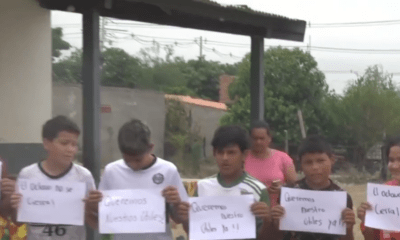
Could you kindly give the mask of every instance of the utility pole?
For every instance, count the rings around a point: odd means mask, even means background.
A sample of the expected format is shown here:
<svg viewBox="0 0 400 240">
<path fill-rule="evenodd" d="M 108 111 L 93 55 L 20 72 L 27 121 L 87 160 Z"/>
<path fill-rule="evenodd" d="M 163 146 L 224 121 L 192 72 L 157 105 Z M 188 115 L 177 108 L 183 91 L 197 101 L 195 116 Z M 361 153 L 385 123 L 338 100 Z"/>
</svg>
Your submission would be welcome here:
<svg viewBox="0 0 400 240">
<path fill-rule="evenodd" d="M 303 117 L 302 111 L 299 108 L 298 111 L 298 116 L 301 132 L 303 140 L 304 139 L 306 138 L 306 134 L 304 122 Z"/>
<path fill-rule="evenodd" d="M 101 32 L 100 48 L 100 51 L 103 52 L 105 47 L 106 35 L 105 27 L 106 23 L 106 17 L 102 17 Z"/>
<path fill-rule="evenodd" d="M 381 166 L 381 178 L 383 181 L 387 181 L 388 165 L 387 167 L 388 161 L 388 157 L 386 151 L 386 147 L 384 143 L 386 142 L 386 131 L 384 131 L 383 134 L 383 144 L 381 148 L 381 159 L 382 157 Z"/>
<path fill-rule="evenodd" d="M 311 53 L 311 33 L 309 36 L 309 42 L 307 48 L 308 53 Z M 309 28 L 311 28 L 311 22 L 309 22 Z"/>
<path fill-rule="evenodd" d="M 199 42 L 200 50 L 200 58 L 202 61 L 203 57 L 203 39 L 201 35 L 200 38 L 200 44 Z"/>
<path fill-rule="evenodd" d="M 288 139 L 288 131 L 286 130 L 284 130 L 285 134 L 285 151 L 288 155 L 289 154 L 289 150 Z"/>
</svg>

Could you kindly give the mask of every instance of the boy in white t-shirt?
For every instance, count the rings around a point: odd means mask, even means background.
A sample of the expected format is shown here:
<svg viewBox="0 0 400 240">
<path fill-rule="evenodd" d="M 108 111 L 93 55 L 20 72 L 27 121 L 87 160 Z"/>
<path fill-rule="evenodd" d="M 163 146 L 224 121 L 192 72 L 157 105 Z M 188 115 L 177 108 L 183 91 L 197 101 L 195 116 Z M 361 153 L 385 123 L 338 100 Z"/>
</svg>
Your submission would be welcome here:
<svg viewBox="0 0 400 240">
<path fill-rule="evenodd" d="M 274 239 L 277 232 L 272 226 L 272 221 L 269 204 L 270 204 L 269 196 L 265 185 L 245 172 L 243 166 L 249 150 L 249 137 L 246 130 L 239 126 L 223 126 L 216 130 L 212 142 L 214 156 L 219 169 L 219 173 L 213 176 L 201 180 L 197 182 L 197 188 L 195 193 L 195 197 L 219 196 L 229 196 L 252 195 L 254 196 L 255 203 L 251 205 L 251 210 L 256 219 L 256 232 L 257 240 Z M 188 229 L 189 221 L 189 212 L 190 206 L 188 202 L 182 202 L 178 208 L 178 214 L 187 232 L 191 231 Z"/>
<path fill-rule="evenodd" d="M 90 171 L 83 167 L 73 163 L 75 156 L 78 151 L 78 139 L 80 132 L 79 127 L 71 120 L 64 116 L 58 116 L 44 123 L 42 133 L 43 145 L 47 153 L 47 158 L 40 162 L 28 166 L 22 169 L 18 175 L 18 179 L 29 179 L 51 181 L 61 181 L 82 182 L 86 184 L 88 192 L 95 189 L 95 183 Z M 27 240 L 86 240 L 86 233 L 85 226 L 76 226 L 60 225 L 40 224 L 28 223 Z M 16 211 L 23 196 L 15 191 L 11 197 L 11 205 Z M 96 219 L 88 215 L 87 204 L 85 204 L 85 213 L 86 223 L 93 227 L 96 227 Z M 75 207 L 73 206 L 65 206 L 68 207 Z"/>
<path fill-rule="evenodd" d="M 118 137 L 118 142 L 123 158 L 107 165 L 103 173 L 99 186 L 99 191 L 94 191 L 90 194 L 89 201 L 94 216 L 98 216 L 98 204 L 102 198 L 101 190 L 134 189 L 159 188 L 164 189 L 161 194 L 165 197 L 167 206 L 167 224 L 169 215 L 176 222 L 180 223 L 180 219 L 177 217 L 176 210 L 181 201 L 187 201 L 188 197 L 176 166 L 170 162 L 157 157 L 151 154 L 154 146 L 150 141 L 150 131 L 148 127 L 139 120 L 134 119 L 121 127 Z M 172 240 L 172 232 L 168 223 L 164 233 L 153 233 L 115 234 L 113 240 Z"/>
</svg>

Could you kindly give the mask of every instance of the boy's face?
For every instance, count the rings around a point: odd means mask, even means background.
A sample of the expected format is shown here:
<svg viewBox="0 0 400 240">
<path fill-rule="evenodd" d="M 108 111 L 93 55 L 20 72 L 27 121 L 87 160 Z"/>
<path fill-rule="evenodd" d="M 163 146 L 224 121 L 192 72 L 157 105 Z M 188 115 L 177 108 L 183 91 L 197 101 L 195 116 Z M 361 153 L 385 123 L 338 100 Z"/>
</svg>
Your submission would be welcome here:
<svg viewBox="0 0 400 240">
<path fill-rule="evenodd" d="M 315 187 L 325 187 L 326 184 L 329 183 L 329 179 L 331 171 L 332 166 L 334 162 L 333 158 L 331 158 L 325 153 L 307 153 L 302 156 L 300 160 L 302 169 L 305 175 L 306 180 L 311 185 Z"/>
<path fill-rule="evenodd" d="M 267 129 L 263 128 L 254 128 L 251 132 L 252 148 L 257 151 L 262 151 L 269 147 L 270 144 L 272 139 L 268 134 Z"/>
<path fill-rule="evenodd" d="M 61 131 L 56 138 L 51 141 L 47 139 L 43 140 L 44 147 L 47 152 L 50 159 L 53 159 L 62 162 L 71 162 L 73 161 L 75 156 L 78 151 L 78 140 L 79 134 L 74 133 L 66 131 Z"/>
<path fill-rule="evenodd" d="M 214 156 L 215 158 L 221 174 L 223 176 L 233 176 L 237 174 L 242 171 L 243 171 L 243 167 L 247 151 L 243 152 L 241 151 L 239 146 L 237 144 L 233 144 L 225 147 L 222 149 L 214 149 Z"/>
<path fill-rule="evenodd" d="M 393 178 L 399 181 L 400 181 L 400 147 L 398 146 L 394 146 L 390 148 L 388 159 L 389 160 L 388 164 L 388 168 Z"/>
</svg>

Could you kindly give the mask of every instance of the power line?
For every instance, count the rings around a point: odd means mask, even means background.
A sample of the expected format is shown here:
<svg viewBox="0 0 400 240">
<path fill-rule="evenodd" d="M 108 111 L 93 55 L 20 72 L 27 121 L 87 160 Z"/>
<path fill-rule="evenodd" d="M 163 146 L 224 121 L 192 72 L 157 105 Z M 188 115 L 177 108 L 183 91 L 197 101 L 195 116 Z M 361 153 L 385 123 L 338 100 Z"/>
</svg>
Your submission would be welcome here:
<svg viewBox="0 0 400 240">
<path fill-rule="evenodd" d="M 328 52 L 343 53 L 378 54 L 400 54 L 400 49 L 368 49 L 346 48 L 323 47 L 321 46 L 280 46 L 286 48 L 291 48 L 310 49 L 313 51 Z M 157 41 L 168 44 L 176 44 L 174 45 L 183 44 L 198 44 L 197 39 L 177 38 L 159 37 L 155 36 L 141 35 L 135 34 L 121 29 L 106 29 L 110 32 L 115 32 L 119 34 L 127 35 L 130 37 L 139 37 L 144 38 L 143 41 L 146 41 L 146 37 L 154 40 L 158 39 L 167 40 L 173 40 L 171 41 Z M 209 40 L 205 40 L 203 45 L 212 45 L 224 47 L 246 48 L 250 48 L 250 44 L 239 43 L 231 42 L 224 42 Z M 71 33 L 66 33 L 63 35 L 71 35 L 82 34 L 82 32 L 75 32 Z M 280 45 L 267 45 L 266 48 L 271 47 L 277 47 Z"/>
<path fill-rule="evenodd" d="M 395 19 L 397 20 L 390 20 L 374 21 L 356 22 L 349 22 L 331 23 L 310 23 L 310 27 L 336 26 L 348 26 L 355 25 L 359 26 L 366 25 L 377 25 L 396 24 L 400 24 L 400 19 Z"/>
<path fill-rule="evenodd" d="M 236 56 L 231 53 L 228 54 L 220 52 L 214 48 L 212 49 L 211 49 L 207 47 L 203 46 L 203 48 L 205 51 L 212 52 L 216 54 L 221 57 L 229 57 L 238 59 L 242 59 L 242 57 L 240 57 Z"/>
<path fill-rule="evenodd" d="M 362 72 L 362 71 L 346 70 L 320 70 L 321 72 L 329 74 L 356 74 L 357 76 L 359 75 L 358 72 Z M 400 75 L 400 72 L 394 72 L 392 73 L 387 73 L 394 76 L 396 76 Z"/>
</svg>

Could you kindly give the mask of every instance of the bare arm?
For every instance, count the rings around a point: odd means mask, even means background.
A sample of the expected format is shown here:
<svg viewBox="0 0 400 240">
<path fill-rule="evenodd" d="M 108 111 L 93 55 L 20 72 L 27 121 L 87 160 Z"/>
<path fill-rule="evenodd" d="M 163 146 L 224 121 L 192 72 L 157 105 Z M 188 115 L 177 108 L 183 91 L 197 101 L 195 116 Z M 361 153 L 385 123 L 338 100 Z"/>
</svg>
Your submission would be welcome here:
<svg viewBox="0 0 400 240">
<path fill-rule="evenodd" d="M 85 222 L 93 229 L 98 229 L 98 217 L 97 213 L 91 212 L 90 213 L 87 209 L 85 212 Z"/>
<path fill-rule="evenodd" d="M 272 207 L 271 211 L 272 223 L 272 232 L 273 236 L 272 239 L 283 239 L 284 235 L 284 232 L 279 230 L 279 225 L 280 219 L 284 216 L 285 212 L 284 208 L 280 205 L 275 205 L 277 206 Z"/>
<path fill-rule="evenodd" d="M 297 180 L 297 174 L 295 170 L 295 165 L 294 167 L 293 163 L 288 166 L 287 165 L 286 172 L 283 174 L 285 175 L 285 179 L 287 184 L 292 184 L 296 182 Z"/>
<path fill-rule="evenodd" d="M 98 229 L 98 205 L 102 198 L 103 197 L 101 192 L 96 190 L 94 190 L 89 192 L 89 196 L 84 200 L 85 202 L 85 220 L 88 225 L 92 228 L 94 229 Z"/>
<path fill-rule="evenodd" d="M 346 235 L 340 238 L 340 240 L 354 240 L 353 228 L 349 229 L 346 230 Z M 367 239 L 366 237 L 365 239 Z"/>
<path fill-rule="evenodd" d="M 272 220 L 267 222 L 263 222 L 263 224 L 259 232 L 258 233 L 257 240 L 276 239 L 282 239 L 284 235 L 283 236 L 283 232 L 279 230 L 279 227 L 276 227 Z"/>
<path fill-rule="evenodd" d="M 354 212 L 351 208 L 347 208 L 343 210 L 342 215 L 343 222 L 346 224 L 346 235 L 340 238 L 340 240 L 354 240 L 353 228 L 355 224 L 355 216 Z"/>
</svg>

